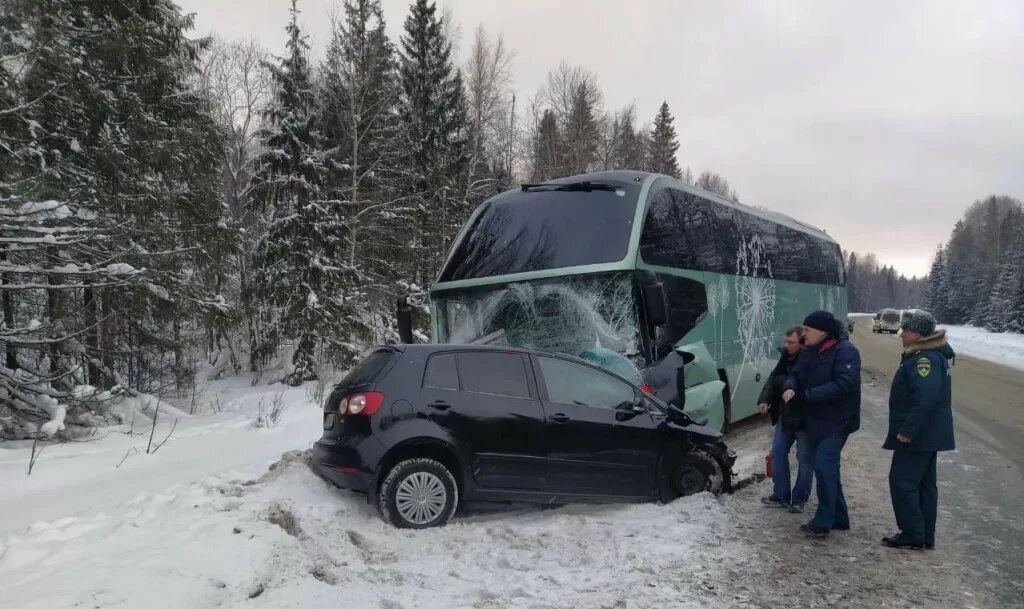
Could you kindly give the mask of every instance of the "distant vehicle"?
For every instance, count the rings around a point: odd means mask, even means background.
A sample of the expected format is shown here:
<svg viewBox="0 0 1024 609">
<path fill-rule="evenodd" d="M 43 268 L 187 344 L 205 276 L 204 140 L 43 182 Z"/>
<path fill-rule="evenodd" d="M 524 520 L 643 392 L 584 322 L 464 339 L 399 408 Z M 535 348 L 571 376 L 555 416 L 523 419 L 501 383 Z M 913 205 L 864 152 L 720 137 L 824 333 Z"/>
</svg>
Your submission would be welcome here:
<svg viewBox="0 0 1024 609">
<path fill-rule="evenodd" d="M 703 491 L 729 492 L 735 454 L 727 448 L 716 431 L 697 424 L 679 408 L 665 404 L 619 376 L 573 357 L 518 349 L 459 345 L 401 345 L 376 348 L 336 386 L 324 404 L 322 439 L 315 443 L 311 466 L 320 476 L 341 487 L 365 493 L 389 523 L 403 528 L 424 528 L 446 524 L 461 502 L 493 501 L 538 503 L 663 501 Z"/>
<path fill-rule="evenodd" d="M 875 314 L 872 324 L 872 331 L 876 333 L 891 333 L 895 334 L 899 331 L 901 322 L 901 316 L 900 312 L 894 309 L 885 308 Z"/>
<path fill-rule="evenodd" d="M 757 412 L 757 394 L 776 361 L 776 351 L 785 330 L 816 309 L 830 309 L 840 320 L 848 315 L 844 264 L 839 244 L 822 231 L 784 215 L 727 200 L 664 175 L 630 171 L 607 171 L 531 184 L 497 195 L 480 205 L 458 235 L 430 291 L 433 342 L 504 345 L 564 353 L 596 363 L 636 383 L 650 384 L 662 401 L 678 403 L 682 391 L 690 416 L 718 430 Z M 677 378 L 685 360 L 693 361 L 684 386 Z"/>
</svg>

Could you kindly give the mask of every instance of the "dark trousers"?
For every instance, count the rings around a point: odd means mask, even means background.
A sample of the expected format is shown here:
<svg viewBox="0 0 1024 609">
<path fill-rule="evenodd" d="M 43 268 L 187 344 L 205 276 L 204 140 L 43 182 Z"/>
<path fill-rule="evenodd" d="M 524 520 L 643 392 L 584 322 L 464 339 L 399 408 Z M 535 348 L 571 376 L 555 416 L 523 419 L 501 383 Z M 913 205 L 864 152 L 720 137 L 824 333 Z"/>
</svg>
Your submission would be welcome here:
<svg viewBox="0 0 1024 609">
<path fill-rule="evenodd" d="M 936 468 L 937 452 L 894 450 L 889 476 L 890 492 L 897 524 L 903 536 L 914 543 L 934 544 L 934 537 L 937 514 L 937 473 Z"/>
<path fill-rule="evenodd" d="M 850 520 L 841 482 L 840 469 L 841 452 L 848 438 L 848 434 L 837 434 L 825 437 L 810 437 L 809 442 L 809 451 L 812 456 L 818 503 L 816 512 L 809 525 L 815 529 L 829 530 L 835 528 L 849 528 Z"/>
</svg>

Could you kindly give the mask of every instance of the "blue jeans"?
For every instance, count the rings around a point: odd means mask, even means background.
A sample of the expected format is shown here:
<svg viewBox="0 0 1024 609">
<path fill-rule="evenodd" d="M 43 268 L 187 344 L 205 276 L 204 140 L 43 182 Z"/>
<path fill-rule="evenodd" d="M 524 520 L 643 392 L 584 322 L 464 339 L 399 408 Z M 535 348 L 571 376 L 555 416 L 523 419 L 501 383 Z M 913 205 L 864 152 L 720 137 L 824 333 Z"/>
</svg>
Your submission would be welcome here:
<svg viewBox="0 0 1024 609">
<path fill-rule="evenodd" d="M 809 437 L 808 449 L 812 456 L 817 492 L 818 503 L 816 512 L 809 525 L 815 529 L 830 530 L 834 528 L 849 528 L 850 521 L 846 502 L 841 483 L 840 470 L 841 452 L 848 438 L 848 434 L 837 434 L 825 437 Z"/>
<path fill-rule="evenodd" d="M 772 498 L 787 503 L 802 505 L 807 502 L 811 489 L 813 477 L 813 467 L 811 454 L 808 450 L 808 440 L 806 432 L 793 432 L 784 430 L 781 421 L 775 425 L 772 447 L 772 478 L 774 485 Z M 795 485 L 791 487 L 791 479 L 789 455 L 795 442 L 797 449 L 798 468 Z"/>
</svg>

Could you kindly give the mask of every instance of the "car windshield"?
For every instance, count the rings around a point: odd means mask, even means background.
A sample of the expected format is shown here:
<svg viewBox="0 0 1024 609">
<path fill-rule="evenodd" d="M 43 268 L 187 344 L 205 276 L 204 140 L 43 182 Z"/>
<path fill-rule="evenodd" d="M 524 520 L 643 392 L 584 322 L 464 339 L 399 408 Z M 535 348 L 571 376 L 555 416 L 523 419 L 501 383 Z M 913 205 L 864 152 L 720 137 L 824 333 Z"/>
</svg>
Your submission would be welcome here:
<svg viewBox="0 0 1024 609">
<path fill-rule="evenodd" d="M 441 272 L 439 281 L 443 282 L 602 263 L 618 262 L 626 256 L 631 235 L 639 188 L 637 184 L 584 183 L 527 185 L 521 190 L 507 192 L 488 200 L 472 218 Z"/>
<path fill-rule="evenodd" d="M 633 284 L 629 273 L 597 274 L 489 286 L 482 289 L 447 291 L 433 296 L 433 304 L 439 320 L 439 342 L 462 344 L 487 344 L 531 348 L 576 356 L 601 366 L 634 382 L 639 382 L 640 377 L 635 363 L 640 361 L 640 344 Z"/>
</svg>

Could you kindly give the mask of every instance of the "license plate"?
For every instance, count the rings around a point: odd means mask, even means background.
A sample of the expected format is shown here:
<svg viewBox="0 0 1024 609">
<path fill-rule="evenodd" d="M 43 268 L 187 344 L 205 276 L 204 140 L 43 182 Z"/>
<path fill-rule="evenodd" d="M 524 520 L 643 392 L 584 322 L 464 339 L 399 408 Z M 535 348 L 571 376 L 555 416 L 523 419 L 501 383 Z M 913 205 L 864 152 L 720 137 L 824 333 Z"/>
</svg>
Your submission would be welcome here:
<svg viewBox="0 0 1024 609">
<path fill-rule="evenodd" d="M 335 424 L 337 415 L 334 413 L 326 413 L 324 416 L 323 425 L 323 429 L 327 430 L 333 428 Z"/>
</svg>

